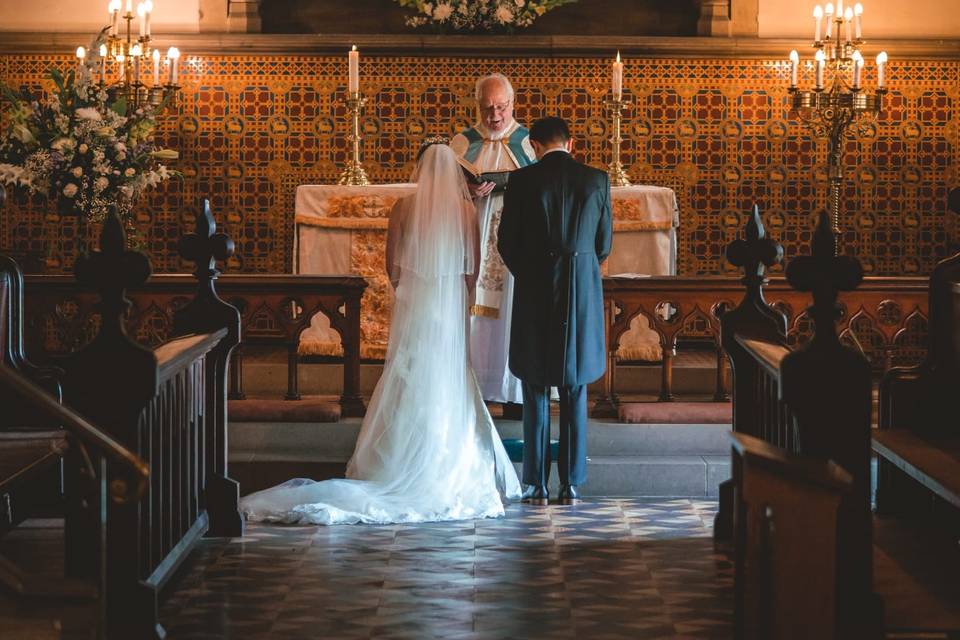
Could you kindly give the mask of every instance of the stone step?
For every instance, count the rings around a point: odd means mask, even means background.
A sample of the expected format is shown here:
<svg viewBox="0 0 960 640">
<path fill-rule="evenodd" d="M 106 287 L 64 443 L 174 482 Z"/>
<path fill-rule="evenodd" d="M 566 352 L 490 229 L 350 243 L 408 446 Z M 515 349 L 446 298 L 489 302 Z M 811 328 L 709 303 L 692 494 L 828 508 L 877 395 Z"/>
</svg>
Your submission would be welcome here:
<svg viewBox="0 0 960 640">
<path fill-rule="evenodd" d="M 645 496 L 716 497 L 718 484 L 729 476 L 729 425 L 643 425 L 590 421 L 588 428 L 588 483 L 583 487 L 585 496 Z M 230 423 L 230 460 L 233 476 L 240 481 L 243 493 L 263 488 L 295 476 L 303 476 L 321 479 L 341 475 L 353 450 L 361 423 L 360 419 L 345 419 L 340 422 L 323 424 L 295 423 Z M 498 430 L 503 438 L 522 438 L 522 424 L 518 421 L 496 420 Z M 559 487 L 556 465 L 552 465 L 551 488 L 555 494 Z"/>
</svg>

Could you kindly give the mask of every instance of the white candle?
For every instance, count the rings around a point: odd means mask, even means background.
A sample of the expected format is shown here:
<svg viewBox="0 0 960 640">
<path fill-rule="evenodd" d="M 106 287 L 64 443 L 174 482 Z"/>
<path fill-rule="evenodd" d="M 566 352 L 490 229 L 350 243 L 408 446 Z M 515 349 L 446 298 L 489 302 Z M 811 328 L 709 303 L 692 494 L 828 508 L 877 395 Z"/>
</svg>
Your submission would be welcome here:
<svg viewBox="0 0 960 640">
<path fill-rule="evenodd" d="M 622 100 L 623 78 L 623 63 L 621 60 L 620 53 L 618 50 L 617 56 L 612 66 L 612 88 L 614 100 L 618 101 Z"/>
<path fill-rule="evenodd" d="M 798 76 L 799 56 L 796 50 L 792 50 L 789 55 L 789 57 L 791 68 L 791 87 L 796 87 L 798 82 Z"/>
<path fill-rule="evenodd" d="M 128 15 L 132 15 L 132 0 L 126 0 L 126 14 Z"/>
<path fill-rule="evenodd" d="M 821 31 L 823 14 L 823 10 L 820 5 L 816 5 L 813 11 L 813 16 L 815 19 L 815 42 L 819 42 L 821 39 Z"/>
<path fill-rule="evenodd" d="M 862 36 L 861 22 L 861 18 L 863 11 L 863 5 L 859 2 L 855 4 L 854 11 L 855 23 L 854 27 L 855 31 L 855 37 L 857 41 L 861 40 Z"/>
<path fill-rule="evenodd" d="M 76 49 L 77 65 L 76 75 L 78 79 L 83 72 L 84 60 L 86 52 L 84 47 L 81 46 Z"/>
<path fill-rule="evenodd" d="M 119 0 L 111 0 L 108 6 L 108 11 L 110 14 L 110 29 L 109 33 L 112 37 L 117 34 L 117 24 L 120 7 Z"/>
<path fill-rule="evenodd" d="M 145 8 L 143 3 L 138 3 L 137 8 L 137 12 L 139 28 L 139 32 L 140 36 L 144 36 L 146 32 L 146 25 Z"/>
<path fill-rule="evenodd" d="M 133 84 L 140 84 L 140 72 L 141 70 L 140 65 L 142 53 L 141 45 L 138 43 L 131 48 L 131 55 L 133 59 Z"/>
<path fill-rule="evenodd" d="M 99 48 L 100 62 L 100 80 L 101 84 L 105 83 L 106 71 L 107 52 L 107 48 L 105 44 L 101 44 Z"/>
<path fill-rule="evenodd" d="M 153 73 L 152 82 L 153 86 L 158 86 L 160 81 L 159 82 L 160 66 L 160 53 L 158 49 L 154 49 L 152 54 L 153 64 Z"/>
<path fill-rule="evenodd" d="M 824 75 L 825 57 L 823 50 L 817 50 L 815 57 L 816 62 L 815 73 L 815 82 L 817 90 L 823 88 Z"/>
<path fill-rule="evenodd" d="M 149 38 L 151 35 L 151 19 L 153 7 L 153 2 L 150 0 L 146 0 L 144 3 L 145 17 L 145 36 Z"/>
<path fill-rule="evenodd" d="M 882 51 L 877 55 L 876 60 L 878 72 L 878 88 L 883 88 L 884 84 L 884 72 L 888 57 L 886 51 Z"/>
<path fill-rule="evenodd" d="M 125 56 L 122 54 L 117 54 L 115 58 L 119 66 L 119 82 L 124 83 L 126 78 L 125 65 Z"/>
<path fill-rule="evenodd" d="M 845 38 L 848 42 L 852 40 L 851 33 L 852 24 L 853 16 L 853 10 L 849 7 L 847 7 L 843 15 L 844 19 L 845 33 Z"/>
<path fill-rule="evenodd" d="M 359 53 L 355 44 L 348 54 L 348 91 L 352 94 L 359 92 Z"/>
<path fill-rule="evenodd" d="M 824 13 L 826 20 L 826 30 L 825 39 L 831 39 L 834 10 L 833 3 L 828 2 L 825 7 Z"/>
<path fill-rule="evenodd" d="M 838 0 L 836 8 L 836 15 L 841 18 L 844 14 L 843 4 L 843 0 Z"/>
<path fill-rule="evenodd" d="M 860 51 L 854 51 L 851 57 L 854 63 L 853 68 L 853 88 L 858 89 L 861 84 L 863 65 L 864 67 L 864 60 Z"/>
<path fill-rule="evenodd" d="M 169 84 L 176 85 L 178 80 L 178 62 L 180 55 L 179 50 L 175 47 L 170 47 L 168 50 L 167 56 L 170 61 L 170 76 Z"/>
</svg>

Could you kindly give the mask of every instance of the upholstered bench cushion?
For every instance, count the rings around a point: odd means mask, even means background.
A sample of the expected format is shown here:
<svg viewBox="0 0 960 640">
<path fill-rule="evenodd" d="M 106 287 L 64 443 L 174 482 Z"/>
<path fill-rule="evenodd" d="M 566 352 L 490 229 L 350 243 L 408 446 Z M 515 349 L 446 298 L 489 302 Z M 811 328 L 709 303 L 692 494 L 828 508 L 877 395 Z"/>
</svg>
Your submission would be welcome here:
<svg viewBox="0 0 960 640">
<path fill-rule="evenodd" d="M 318 422 L 322 423 L 339 422 L 341 415 L 341 408 L 339 402 L 322 398 L 305 398 L 300 400 L 262 399 L 230 400 L 228 404 L 228 420 L 239 422 Z"/>
<path fill-rule="evenodd" d="M 619 409 L 619 420 L 624 423 L 641 424 L 732 424 L 732 403 L 700 402 L 637 402 L 635 403 L 621 403 Z"/>
<path fill-rule="evenodd" d="M 509 457 L 512 462 L 522 462 L 523 458 L 523 450 L 524 442 L 522 439 L 508 438 L 502 441 Z M 550 449 L 551 460 L 559 460 L 559 440 L 551 440 Z"/>
</svg>

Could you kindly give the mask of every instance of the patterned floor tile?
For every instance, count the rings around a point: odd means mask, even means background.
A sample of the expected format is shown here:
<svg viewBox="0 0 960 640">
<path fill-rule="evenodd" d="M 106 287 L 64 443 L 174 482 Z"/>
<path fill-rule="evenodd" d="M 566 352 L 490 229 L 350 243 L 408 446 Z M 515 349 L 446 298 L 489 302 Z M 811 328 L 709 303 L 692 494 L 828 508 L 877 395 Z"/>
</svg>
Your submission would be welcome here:
<svg viewBox="0 0 960 640">
<path fill-rule="evenodd" d="M 710 529 L 717 504 L 705 500 L 595 499 L 574 507 L 511 505 L 502 519 L 416 525 L 297 527 L 253 524 L 242 539 L 204 541 L 189 571 L 163 606 L 162 619 L 171 639 L 224 638 L 375 638 L 492 640 L 550 638 L 630 639 L 729 637 L 732 617 L 732 565 L 713 547 Z"/>
</svg>

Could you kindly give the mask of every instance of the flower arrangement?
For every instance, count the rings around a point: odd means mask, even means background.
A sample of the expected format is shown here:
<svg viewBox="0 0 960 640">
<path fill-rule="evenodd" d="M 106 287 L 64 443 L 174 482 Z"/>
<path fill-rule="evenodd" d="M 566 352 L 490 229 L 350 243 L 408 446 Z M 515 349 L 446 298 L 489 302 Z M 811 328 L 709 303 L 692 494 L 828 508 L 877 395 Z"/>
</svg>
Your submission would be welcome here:
<svg viewBox="0 0 960 640">
<path fill-rule="evenodd" d="M 49 72 L 55 89 L 45 96 L 34 97 L 24 88 L 17 92 L 1 84 L 0 91 L 7 104 L 0 117 L 0 185 L 10 185 L 55 200 L 62 213 L 82 216 L 94 222 L 103 220 L 112 205 L 122 219 L 129 222 L 133 205 L 146 190 L 176 174 L 161 162 L 177 159 L 177 151 L 158 148 L 153 139 L 157 116 L 167 104 L 128 109 L 126 99 L 92 80 L 100 61 L 98 53 L 103 33 L 91 48 L 91 54 L 66 74 L 55 68 Z"/>
<path fill-rule="evenodd" d="M 395 0 L 403 7 L 413 9 L 415 14 L 407 18 L 406 23 L 410 26 L 432 25 L 457 31 L 506 31 L 530 26 L 538 17 L 551 10 L 565 4 L 569 4 L 578 0 Z"/>
</svg>

